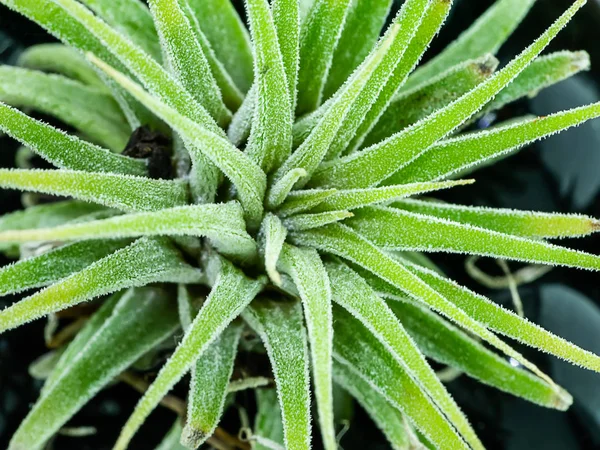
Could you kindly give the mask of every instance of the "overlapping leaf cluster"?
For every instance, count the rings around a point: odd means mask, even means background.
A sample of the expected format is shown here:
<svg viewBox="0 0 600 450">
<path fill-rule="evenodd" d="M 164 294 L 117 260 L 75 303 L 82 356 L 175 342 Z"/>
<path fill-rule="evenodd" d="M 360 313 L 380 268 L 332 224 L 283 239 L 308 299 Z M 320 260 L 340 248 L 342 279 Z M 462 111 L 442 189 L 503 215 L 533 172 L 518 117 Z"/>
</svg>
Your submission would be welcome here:
<svg viewBox="0 0 600 450">
<path fill-rule="evenodd" d="M 62 42 L 27 49 L 17 67 L 0 67 L 0 129 L 23 144 L 19 159 L 24 168 L 0 170 L 0 187 L 67 198 L 0 217 L 0 248 L 21 260 L 0 270 L 0 295 L 40 289 L 0 312 L 0 333 L 91 300 L 98 307 L 72 342 L 44 361 L 52 367 L 39 399 L 11 441 L 10 450 L 41 449 L 94 394 L 175 336 L 182 337 L 139 402 L 114 446 L 124 450 L 140 427 L 174 385 L 191 371 L 187 413 L 158 448 L 196 448 L 208 440 L 217 447 L 309 449 L 314 435 L 320 435 L 327 450 L 337 449 L 333 394 L 341 388 L 367 410 L 394 448 L 484 448 L 467 419 L 428 362 L 440 362 L 490 385 L 548 408 L 567 409 L 572 397 L 502 339 L 508 337 L 600 373 L 599 358 L 442 276 L 420 252 L 452 252 L 599 271 L 600 257 L 556 246 L 549 239 L 584 236 L 600 229 L 600 223 L 591 217 L 480 208 L 409 198 L 474 182 L 456 179 L 540 139 L 600 116 L 599 103 L 543 117 L 523 117 L 485 131 L 465 132 L 477 118 L 589 67 L 585 52 L 539 55 L 586 1 L 577 0 L 546 32 L 501 70 L 494 55 L 531 7 L 535 0 L 499 0 L 443 52 L 420 67 L 418 63 L 453 7 L 451 0 L 407 0 L 391 18 L 392 0 L 246 0 L 247 29 L 228 0 L 127 0 L 0 0 L 45 28 Z M 233 438 L 220 440 L 219 420 L 238 389 L 256 388 L 258 413 L 246 444 Z M 172 170 L 159 179 L 151 169 L 153 153 L 146 160 L 122 154 L 132 132 L 143 125 L 172 139 Z M 253 336 L 261 341 L 245 351 L 265 352 L 271 362 L 275 391 L 260 378 L 231 381 L 241 340 L 251 341 Z M 21 111 L 51 114 L 75 131 L 68 134 Z M 34 152 L 57 168 L 49 171 L 26 167 Z M 319 433 L 311 433 L 313 402 Z"/>
</svg>

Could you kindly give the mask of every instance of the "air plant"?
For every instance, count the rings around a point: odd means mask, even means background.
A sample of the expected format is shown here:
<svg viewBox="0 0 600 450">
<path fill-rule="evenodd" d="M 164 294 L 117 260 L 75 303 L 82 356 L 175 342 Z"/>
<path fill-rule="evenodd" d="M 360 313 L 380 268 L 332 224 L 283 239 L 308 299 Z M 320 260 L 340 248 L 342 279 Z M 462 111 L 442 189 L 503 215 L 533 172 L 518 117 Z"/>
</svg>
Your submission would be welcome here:
<svg viewBox="0 0 600 450">
<path fill-rule="evenodd" d="M 452 0 L 407 0 L 391 19 L 392 0 L 246 0 L 247 29 L 229 0 L 117 0 L 0 0 L 3 4 L 38 23 L 63 43 L 34 46 L 23 53 L 19 67 L 0 67 L 0 129 L 23 145 L 19 160 L 26 163 L 36 153 L 57 169 L 0 169 L 0 186 L 29 192 L 27 208 L 0 218 L 0 249 L 21 259 L 0 269 L 1 295 L 40 289 L 0 312 L 0 333 L 47 316 L 54 328 L 58 317 L 79 317 L 62 330 L 73 339 L 43 359 L 46 380 L 39 398 L 12 439 L 9 450 L 35 450 L 43 447 L 89 399 L 114 380 L 134 376 L 142 361 L 170 354 L 144 393 L 113 448 L 124 450 L 149 415 L 190 371 L 187 407 L 159 448 L 197 448 L 206 441 L 217 448 L 310 449 L 313 404 L 323 448 L 337 449 L 333 391 L 351 395 L 364 407 L 395 449 L 430 447 L 447 449 L 484 448 L 471 425 L 429 363 L 440 362 L 494 387 L 546 407 L 564 410 L 572 403 L 570 395 L 502 338 L 509 338 L 600 373 L 600 357 L 578 347 L 445 277 L 422 253 L 449 252 L 599 271 L 600 257 L 549 243 L 556 238 L 584 236 L 600 229 L 600 223 L 591 217 L 455 205 L 423 197 L 436 191 L 471 184 L 465 176 L 540 139 L 600 116 L 600 103 L 541 117 L 522 117 L 476 132 L 467 127 L 485 114 L 588 68 L 590 58 L 583 52 L 561 52 L 538 56 L 586 1 L 578 0 L 523 52 L 500 70 L 494 55 L 531 7 L 535 0 L 499 0 L 452 44 L 424 65 L 418 63 L 450 12 Z M 217 426 L 239 389 L 255 390 L 257 414 L 242 442 Z M 238 350 L 269 358 L 273 375 L 232 377 Z M 18 107 L 54 116 L 73 132 L 67 133 L 25 114 Z M 39 194 L 63 198 L 38 204 Z"/>
</svg>

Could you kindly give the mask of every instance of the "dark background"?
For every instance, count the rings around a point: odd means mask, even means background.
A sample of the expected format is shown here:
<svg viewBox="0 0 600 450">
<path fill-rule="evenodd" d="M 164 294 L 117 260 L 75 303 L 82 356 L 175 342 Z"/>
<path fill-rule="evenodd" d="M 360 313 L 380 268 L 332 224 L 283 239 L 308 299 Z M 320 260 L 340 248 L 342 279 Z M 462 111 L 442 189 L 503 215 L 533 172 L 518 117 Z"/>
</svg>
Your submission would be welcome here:
<svg viewBox="0 0 600 450">
<path fill-rule="evenodd" d="M 600 217 L 600 120 L 529 147 L 517 155 L 492 167 L 475 173 L 476 185 L 446 192 L 443 199 L 470 204 L 547 211 L 576 212 Z M 486 387 L 463 376 L 448 386 L 450 390 L 468 415 L 488 449 L 528 449 L 600 449 L 600 375 L 582 370 L 525 348 L 519 349 L 574 395 L 575 403 L 566 414 L 541 408 Z M 527 317 L 585 348 L 600 354 L 600 278 L 597 273 L 558 268 L 536 282 L 520 288 Z M 527 113 L 545 114 L 600 100 L 600 2 L 591 0 L 547 50 L 588 50 L 592 59 L 592 70 L 545 90 L 534 100 L 525 100 L 509 106 L 498 114 L 498 120 Z M 43 321 L 38 321 L 25 327 L 0 335 L 0 448 L 5 448 L 11 435 L 36 399 L 40 385 L 27 374 L 27 366 L 45 351 L 42 337 Z M 102 392 L 81 411 L 69 425 L 95 425 L 100 433 L 90 438 L 57 438 L 54 449 L 109 449 L 139 397 L 129 387 L 117 385 Z M 0 7 L 0 62 L 11 64 L 24 47 L 51 40 L 44 31 L 25 19 Z M 530 43 L 563 11 L 571 4 L 571 0 L 539 0 L 531 13 L 499 54 L 503 64 Z M 456 0 L 452 15 L 443 31 L 433 44 L 428 57 L 436 53 L 454 38 L 491 4 L 491 0 Z M 340 442 L 345 449 L 387 449 L 388 445 L 366 415 L 357 408 L 350 430 Z M 171 425 L 175 415 L 159 407 L 133 442 L 132 449 L 152 449 Z M 454 279 L 510 307 L 510 297 L 504 291 L 488 291 L 465 275 L 462 257 L 443 255 L 434 258 Z M 20 193 L 0 190 L 0 214 L 20 208 Z M 593 236 L 580 240 L 568 240 L 566 245 L 600 255 L 600 237 Z M 16 145 L 6 138 L 0 138 L 0 167 L 12 167 Z M 225 429 L 237 430 L 235 418 L 230 414 L 225 420 Z M 1 298 L 0 308 L 13 302 L 15 298 Z M 482 267 L 491 272 L 498 269 L 494 264 L 483 263 Z M 0 257 L 0 266 L 9 262 Z"/>
</svg>

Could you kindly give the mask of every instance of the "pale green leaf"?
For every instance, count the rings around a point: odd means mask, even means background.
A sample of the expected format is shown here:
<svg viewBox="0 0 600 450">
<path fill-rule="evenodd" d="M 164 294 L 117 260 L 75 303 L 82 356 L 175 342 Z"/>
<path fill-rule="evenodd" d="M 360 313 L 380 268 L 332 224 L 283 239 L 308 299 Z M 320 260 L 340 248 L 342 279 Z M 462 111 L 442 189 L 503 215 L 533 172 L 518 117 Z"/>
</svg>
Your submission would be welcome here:
<svg viewBox="0 0 600 450">
<path fill-rule="evenodd" d="M 565 409 L 571 404 L 564 402 L 548 384 L 521 368 L 513 366 L 505 359 L 487 349 L 481 344 L 447 321 L 423 307 L 406 302 L 391 302 L 390 307 L 416 342 L 420 349 L 428 356 L 440 363 L 449 365 L 462 371 L 480 381 L 501 390 L 523 398 L 545 407 Z"/>
<path fill-rule="evenodd" d="M 325 448 L 331 450 L 337 447 L 335 435 L 333 412 L 332 381 L 332 345 L 333 335 L 331 305 L 331 289 L 326 270 L 317 252 L 311 249 L 302 249 L 285 244 L 281 256 L 281 269 L 290 275 L 299 292 L 303 305 L 307 326 L 310 345 L 315 389 L 320 426 Z"/>
<path fill-rule="evenodd" d="M 286 71 L 278 37 L 278 30 L 275 25 L 269 4 L 267 0 L 246 0 L 251 32 L 254 45 L 254 66 L 255 82 L 257 86 L 257 97 L 254 110 L 252 127 L 246 151 L 251 158 L 267 173 L 277 168 L 289 157 L 291 150 L 291 132 L 293 120 L 292 101 L 288 87 Z"/>
<path fill-rule="evenodd" d="M 225 204 L 192 205 L 165 209 L 153 212 L 130 214 L 82 223 L 66 224 L 58 227 L 0 232 L 0 242 L 24 242 L 57 240 L 61 241 L 89 239 L 118 238 L 149 236 L 185 236 L 208 237 L 219 251 L 238 260 L 247 261 L 256 256 L 256 244 L 246 231 L 242 208 L 236 201 Z"/>
<path fill-rule="evenodd" d="M 30 117 L 15 109 L 0 102 L 0 129 L 32 150 L 43 158 L 60 168 L 93 172 L 110 172 L 142 176 L 147 175 L 147 166 L 145 161 L 119 155 L 63 132 L 51 126 Z"/>
<path fill-rule="evenodd" d="M 408 76 L 417 65 L 430 43 L 441 28 L 450 11 L 453 1 L 443 0 L 432 0 L 423 18 L 402 59 L 401 63 L 397 67 L 364 119 L 347 147 L 351 152 L 357 150 L 362 144 L 365 137 L 388 107 L 391 101 L 406 81 Z"/>
<path fill-rule="evenodd" d="M 293 301 L 274 302 L 266 299 L 259 299 L 243 312 L 243 317 L 261 337 L 269 355 L 275 377 L 282 418 L 285 443 L 285 448 L 289 450 L 309 450 L 311 446 L 310 389 L 308 351 L 306 333 L 302 317 L 302 311 L 299 302 Z"/>
<path fill-rule="evenodd" d="M 189 21 L 206 57 L 214 78 L 221 92 L 221 95 L 226 106 L 232 111 L 236 111 L 243 102 L 244 96 L 222 63 L 217 57 L 210 42 L 201 28 L 198 18 L 190 6 L 190 0 L 179 0 L 179 4 Z"/>
<path fill-rule="evenodd" d="M 503 69 L 454 102 L 407 129 L 374 146 L 341 159 L 322 169 L 315 174 L 311 183 L 315 187 L 338 187 L 351 188 L 368 187 L 378 184 L 415 158 L 420 153 L 458 127 L 481 108 L 528 66 L 531 61 L 537 56 L 569 21 L 576 12 L 585 4 L 585 0 L 577 0 L 542 36 Z"/>
<path fill-rule="evenodd" d="M 82 270 L 6 308 L 0 312 L 0 333 L 54 312 L 59 311 L 82 302 L 129 287 L 143 286 L 153 282 L 173 282 L 192 283 L 201 281 L 201 271 L 186 264 L 176 249 L 164 239 L 148 239 L 144 238 L 94 263 Z"/>
<path fill-rule="evenodd" d="M 342 85 L 351 75 L 354 70 L 364 60 L 376 43 L 392 6 L 392 0 L 352 0 L 341 35 L 336 46 L 331 65 L 334 70 L 329 71 L 322 98 L 328 99 L 335 94 Z"/>
<path fill-rule="evenodd" d="M 315 0 L 301 27 L 300 42 L 298 82 L 296 113 L 299 116 L 312 111 L 320 105 L 327 76 L 330 70 L 335 48 L 341 35 L 347 13 L 352 0 Z"/>
<path fill-rule="evenodd" d="M 475 180 L 461 180 L 453 182 L 429 183 L 421 183 L 407 184 L 378 188 L 374 188 L 347 190 L 341 190 L 337 191 L 325 199 L 312 209 L 314 212 L 342 210 L 351 210 L 373 204 L 388 202 L 394 200 L 398 200 L 402 198 L 453 187 L 472 184 Z M 315 197 L 321 193 L 317 191 L 314 194 Z M 304 199 L 308 200 L 307 195 Z"/>
<path fill-rule="evenodd" d="M 93 173 L 65 170 L 38 170 L 0 169 L 0 187 L 11 189 L 17 189 L 61 196 L 70 196 L 76 199 L 95 203 L 128 211 L 151 210 L 157 210 L 187 203 L 188 197 L 188 190 L 187 183 L 182 181 L 158 180 L 124 175 L 101 173 Z"/>
<path fill-rule="evenodd" d="M 198 41 L 193 27 L 180 4 L 185 4 L 183 0 L 149 0 L 149 6 L 157 29 L 167 66 L 172 74 L 183 86 L 211 115 L 220 125 L 226 125 L 231 119 L 231 115 L 223 102 L 219 87 L 218 87 L 203 49 Z"/>
<path fill-rule="evenodd" d="M 35 45 L 27 48 L 19 56 L 17 65 L 31 69 L 54 73 L 58 73 L 87 85 L 95 87 L 99 89 L 106 89 L 105 85 L 85 58 L 77 50 L 62 44 L 52 43 Z"/>
<path fill-rule="evenodd" d="M 592 233 L 600 231 L 600 221 L 588 216 L 577 214 L 566 214 L 550 213 L 481 207 L 475 207 L 437 202 L 413 200 L 405 200 L 393 204 L 390 206 L 415 213 L 442 218 L 458 222 L 517 236 L 536 238 L 557 238 L 587 236 Z"/>
<path fill-rule="evenodd" d="M 240 147 L 248 138 L 250 134 L 253 122 L 254 112 L 256 107 L 258 91 L 256 84 L 253 84 L 240 107 L 233 116 L 231 123 L 227 131 L 227 135 L 229 139 L 236 147 Z"/>
<path fill-rule="evenodd" d="M 472 448 L 483 449 L 483 446 L 467 419 L 440 381 L 423 356 L 412 339 L 387 305 L 368 285 L 361 277 L 346 266 L 339 264 L 328 264 L 327 269 L 331 282 L 333 299 L 350 313 L 366 327 L 406 369 L 415 381 L 420 384 L 427 394 L 447 417 Z"/>
<path fill-rule="evenodd" d="M 283 447 L 284 441 L 284 434 L 281 409 L 277 397 L 277 391 L 273 389 L 256 389 L 257 412 L 254 423 L 253 436 L 257 442 L 253 447 L 254 450 L 274 450 L 260 444 L 258 439 L 266 439 Z"/>
<path fill-rule="evenodd" d="M 338 211 L 329 211 L 321 213 L 316 213 L 300 214 L 289 217 L 283 220 L 283 222 L 287 229 L 297 231 L 318 228 L 326 225 L 344 220 L 353 216 L 353 213 L 343 210 Z"/>
<path fill-rule="evenodd" d="M 354 397 L 367 412 L 381 431 L 383 432 L 394 450 L 422 450 L 413 440 L 412 431 L 401 412 L 390 404 L 384 396 L 378 392 L 366 381 L 346 366 L 334 360 L 333 367 L 333 372 L 334 380 Z"/>
<path fill-rule="evenodd" d="M 164 396 L 185 374 L 195 362 L 199 358 L 203 355 L 209 346 L 246 307 L 258 293 L 263 286 L 262 282 L 250 280 L 240 271 L 224 260 L 220 259 L 215 259 L 212 264 L 217 264 L 219 268 L 209 268 L 208 271 L 218 273 L 211 292 L 170 359 L 164 365 L 153 382 L 137 405 L 133 413 L 125 425 L 114 448 L 116 450 L 125 450 L 134 435 L 147 417 L 155 408 Z"/>
<path fill-rule="evenodd" d="M 357 107 L 361 92 L 374 76 L 380 64 L 384 64 L 387 52 L 396 42 L 396 37 L 401 36 L 402 29 L 398 23 L 394 23 L 386 34 L 384 38 L 355 73 L 353 77 L 346 83 L 339 94 L 331 100 L 331 104 L 309 136 L 302 144 L 285 162 L 274 175 L 275 185 L 282 182 L 288 172 L 295 169 L 305 169 L 310 176 L 315 171 L 326 155 L 340 128 L 344 123 L 345 117 L 353 108 Z M 305 180 L 296 184 L 304 184 Z"/>
<path fill-rule="evenodd" d="M 214 432 L 222 416 L 228 391 L 228 385 L 233 371 L 237 348 L 242 330 L 240 325 L 231 325 L 211 344 L 192 367 L 192 375 L 190 385 L 190 393 L 188 397 L 188 408 L 185 426 L 181 438 L 182 444 L 191 449 L 196 449 L 206 441 Z"/>
<path fill-rule="evenodd" d="M 428 269 L 413 265 L 407 265 L 407 268 L 469 315 L 493 330 L 506 336 L 590 370 L 600 372 L 600 357 L 577 346 L 547 331 L 535 324 L 475 293 Z"/>
<path fill-rule="evenodd" d="M 297 90 L 296 89 L 299 66 L 300 13 L 301 6 L 297 0 L 276 0 L 271 3 L 273 19 L 276 29 L 288 86 L 288 91 L 291 101 L 291 116 L 294 117 Z"/>
<path fill-rule="evenodd" d="M 557 396 L 561 395 L 560 388 L 545 374 L 529 361 L 493 334 L 487 328 L 450 302 L 446 297 L 431 287 L 413 273 L 403 264 L 392 258 L 370 242 L 345 225 L 334 224 L 323 228 L 294 233 L 290 234 L 292 241 L 302 245 L 309 245 L 341 257 L 366 269 L 380 278 L 405 292 L 412 298 L 424 303 L 466 329 L 477 335 L 516 360 L 549 383 L 557 392 Z"/>
<path fill-rule="evenodd" d="M 199 21 L 201 27 L 217 56 L 242 92 L 248 92 L 253 81 L 253 65 L 252 48 L 248 32 L 230 0 L 187 0 Z"/>
<path fill-rule="evenodd" d="M 411 88 L 431 78 L 455 65 L 470 59 L 477 58 L 489 53 L 495 54 L 520 23 L 534 4 L 535 0 L 498 0 L 464 32 L 460 35 L 458 39 L 445 48 L 442 52 L 420 68 L 411 76 L 405 88 Z"/>
<path fill-rule="evenodd" d="M 418 429 L 422 432 L 439 448 L 466 449 L 468 448 L 452 427 L 446 418 L 432 403 L 420 387 L 404 370 L 388 351 L 372 334 L 347 312 L 339 307 L 334 307 L 335 320 L 334 325 L 336 338 L 334 342 L 334 356 L 336 363 L 360 378 L 388 400 L 394 407 L 405 414 Z"/>
<path fill-rule="evenodd" d="M 385 183 L 395 184 L 399 182 L 406 183 L 420 181 L 433 181 L 443 179 L 462 173 L 466 170 L 508 154 L 523 146 L 600 116 L 600 103 L 593 104 L 543 117 L 538 117 L 496 128 L 471 134 L 467 134 L 439 142 L 420 155 L 412 162 L 390 177 Z"/>
<path fill-rule="evenodd" d="M 468 61 L 453 67 L 431 80 L 408 91 L 404 91 L 394 99 L 362 144 L 368 146 L 375 144 L 415 123 L 449 104 L 474 88 L 492 74 L 498 65 L 498 61 L 492 55 L 487 55 L 479 59 Z"/>
<path fill-rule="evenodd" d="M 40 255 L 21 260 L 13 264 L 5 266 L 0 269 L 0 295 L 14 294 L 29 289 L 43 287 L 58 281 L 74 273 L 107 256 L 127 244 L 126 241 L 91 241 L 68 245 L 54 249 Z"/>
<path fill-rule="evenodd" d="M 102 388 L 147 351 L 165 339 L 175 331 L 178 326 L 177 314 L 167 292 L 153 288 L 131 289 L 122 297 L 98 330 L 82 345 L 77 355 L 53 382 L 36 404 L 11 440 L 9 450 L 33 450 L 42 448 L 43 444 L 66 423 L 68 419 Z"/>
<path fill-rule="evenodd" d="M 294 186 L 299 180 L 307 176 L 308 174 L 306 170 L 301 168 L 295 168 L 286 173 L 275 185 L 270 188 L 267 197 L 267 205 L 271 208 L 278 208 L 286 199 L 288 197 Z"/>
<path fill-rule="evenodd" d="M 315 189 L 311 189 L 309 190 L 301 190 L 293 191 L 287 196 L 286 200 L 280 208 L 278 208 L 278 214 L 283 217 L 289 216 L 293 214 L 306 211 L 312 209 L 339 191 L 332 189 L 327 190 Z"/>
<path fill-rule="evenodd" d="M 433 252 L 438 251 L 475 254 L 543 264 L 560 265 L 598 271 L 600 270 L 600 256 L 572 250 L 537 240 L 523 238 L 445 219 L 422 215 L 395 208 L 368 207 L 364 209 L 355 211 L 355 216 L 346 223 L 377 246 L 391 250 L 407 250 Z"/>
<path fill-rule="evenodd" d="M 63 122 L 77 129 L 91 139 L 115 151 L 121 151 L 127 142 L 130 134 L 130 129 L 116 102 L 104 91 L 61 76 L 21 68 L 6 66 L 0 66 L 0 101 L 18 107 L 30 108 L 56 117 Z"/>
<path fill-rule="evenodd" d="M 160 62 L 162 58 L 161 50 L 157 35 L 156 28 L 148 9 L 144 3 L 138 0 L 81 0 L 82 3 L 86 5 L 111 26 L 121 32 L 142 48 L 156 60 Z"/>
<path fill-rule="evenodd" d="M 273 283 L 277 285 L 281 285 L 281 277 L 277 269 L 277 265 L 287 234 L 287 230 L 283 225 L 280 219 L 276 216 L 269 213 L 264 218 L 262 226 L 261 233 L 264 237 L 264 256 L 266 272 Z"/>
<path fill-rule="evenodd" d="M 120 62 L 107 48 L 102 40 L 94 35 L 88 27 L 80 22 L 59 4 L 53 0 L 0 0 L 1 3 L 33 20 L 53 35 L 68 45 L 83 52 L 92 52 L 119 69 L 124 71 L 125 67 Z M 103 80 L 107 82 L 115 98 L 123 110 L 132 129 L 136 128 L 143 124 L 155 123 L 152 114 L 142 107 L 125 92 L 109 79 L 104 76 Z M 84 11 L 85 8 L 79 5 Z"/>
<path fill-rule="evenodd" d="M 100 61 L 94 58 L 94 62 L 116 80 L 145 105 L 155 112 L 181 134 L 185 139 L 194 143 L 194 147 L 190 148 L 192 159 L 198 158 L 198 154 L 201 150 L 236 186 L 240 200 L 244 208 L 251 227 L 258 227 L 263 211 L 263 199 L 266 186 L 266 175 L 248 156 L 238 149 L 232 146 L 230 142 L 177 112 L 156 98 L 148 94 L 137 84 Z"/>
<path fill-rule="evenodd" d="M 394 21 L 384 36 L 382 43 L 388 40 L 392 43 L 385 50 L 385 55 L 371 75 L 354 103 L 353 107 L 348 110 L 334 140 L 331 143 L 326 159 L 335 158 L 343 152 L 353 140 L 360 139 L 357 132 L 361 127 L 364 120 L 374 105 L 376 109 L 381 105 L 386 105 L 391 99 L 398 85 L 402 83 L 406 76 L 407 70 L 411 70 L 417 61 L 408 61 L 412 55 L 406 53 L 427 11 L 429 4 L 429 0 L 406 0 Z"/>
</svg>

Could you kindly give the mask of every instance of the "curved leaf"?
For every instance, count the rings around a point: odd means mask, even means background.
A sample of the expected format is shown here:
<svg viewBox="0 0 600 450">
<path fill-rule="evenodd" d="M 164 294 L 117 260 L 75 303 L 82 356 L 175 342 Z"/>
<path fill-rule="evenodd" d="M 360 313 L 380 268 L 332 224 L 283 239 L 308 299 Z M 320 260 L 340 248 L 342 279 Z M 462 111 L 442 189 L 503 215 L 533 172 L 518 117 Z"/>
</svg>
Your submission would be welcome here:
<svg viewBox="0 0 600 450">
<path fill-rule="evenodd" d="M 110 172 L 142 176 L 147 175 L 147 165 L 145 161 L 116 154 L 87 142 L 34 119 L 0 102 L 0 129 L 51 163 L 60 168 L 93 172 Z"/>
<path fill-rule="evenodd" d="M 82 302 L 129 287 L 141 286 L 154 282 L 184 282 L 189 283 L 198 282 L 201 278 L 200 272 L 185 263 L 177 251 L 166 240 L 156 239 L 142 239 L 94 263 L 82 270 L 43 290 L 16 303 L 0 312 L 0 333 L 51 313 L 59 311 Z"/>
<path fill-rule="evenodd" d="M 179 181 L 156 180 L 143 177 L 101 173 L 93 173 L 65 170 L 36 170 L 0 169 L 0 187 L 30 191 L 60 196 L 69 196 L 79 200 L 95 203 L 128 211 L 149 211 L 162 209 L 187 203 L 188 197 L 187 183 Z"/>
<path fill-rule="evenodd" d="M 133 413 L 125 425 L 114 448 L 116 450 L 125 450 L 133 436 L 147 417 L 158 404 L 163 397 L 185 374 L 199 357 L 203 355 L 209 346 L 246 307 L 262 288 L 262 283 L 248 279 L 243 273 L 224 260 L 219 260 L 219 268 L 209 268 L 209 272 L 215 272 L 219 273 L 210 294 L 173 354 L 161 369 L 156 378 L 137 405 Z"/>
<path fill-rule="evenodd" d="M 78 410 L 103 387 L 112 381 L 116 376 L 149 350 L 172 334 L 178 327 L 177 313 L 167 292 L 152 288 L 131 289 L 122 297 L 98 330 L 89 337 L 76 356 L 61 373 L 34 406 L 11 440 L 9 450 L 38 450 Z M 108 302 L 102 309 L 111 306 Z M 78 341 L 70 345 L 79 345 Z M 103 314 L 101 309 L 97 314 Z"/>
<path fill-rule="evenodd" d="M 277 264 L 287 235 L 287 231 L 278 217 L 272 214 L 267 214 L 262 225 L 261 233 L 264 237 L 265 242 L 264 247 L 264 255 L 266 272 L 273 283 L 277 285 L 281 285 L 281 277 L 277 269 Z"/>
<path fill-rule="evenodd" d="M 308 349 L 306 335 L 302 317 L 302 312 L 299 302 L 276 302 L 261 299 L 254 302 L 243 313 L 244 318 L 260 336 L 267 350 L 275 376 L 279 401 L 283 422 L 285 448 L 291 450 L 309 450 L 311 446 L 310 391 Z"/>
</svg>

